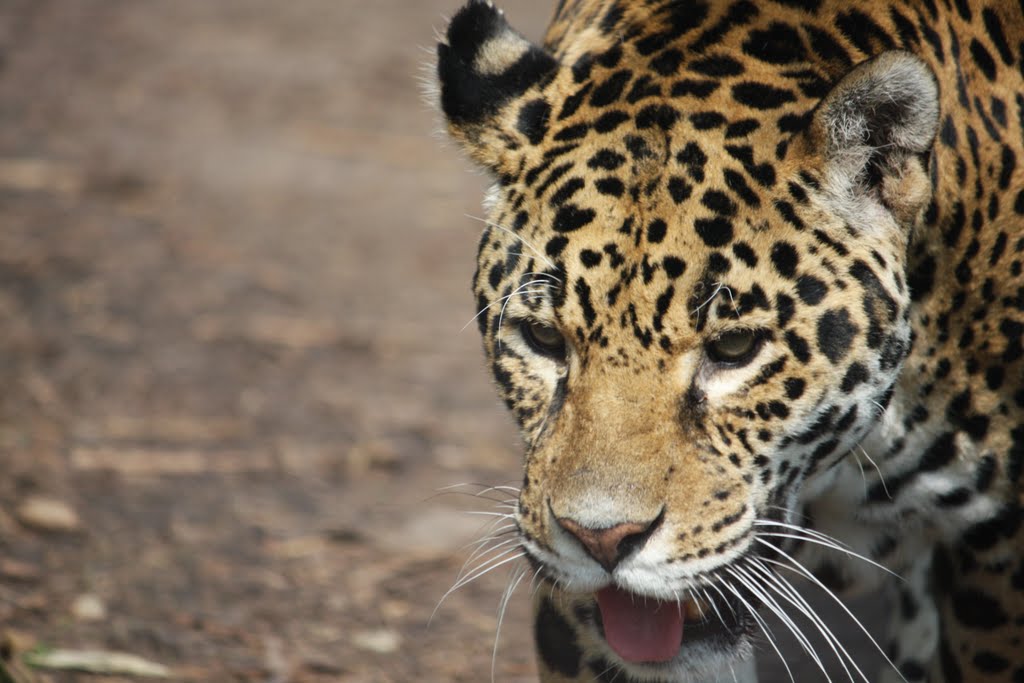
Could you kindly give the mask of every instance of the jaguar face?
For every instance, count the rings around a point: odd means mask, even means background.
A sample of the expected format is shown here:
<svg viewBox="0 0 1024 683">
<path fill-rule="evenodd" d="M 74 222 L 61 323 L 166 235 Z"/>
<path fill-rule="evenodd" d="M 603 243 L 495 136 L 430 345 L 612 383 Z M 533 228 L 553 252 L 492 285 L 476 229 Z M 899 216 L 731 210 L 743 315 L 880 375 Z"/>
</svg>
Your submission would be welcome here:
<svg viewBox="0 0 1024 683">
<path fill-rule="evenodd" d="M 756 544 L 757 523 L 788 522 L 806 481 L 828 476 L 829 468 L 853 448 L 884 405 L 909 343 L 908 296 L 902 277 L 902 248 L 895 225 L 855 240 L 819 194 L 814 176 L 779 165 L 774 186 L 760 189 L 756 204 L 722 188 L 731 166 L 729 153 L 698 142 L 693 130 L 656 138 L 644 148 L 658 148 L 655 165 L 630 153 L 627 140 L 611 136 L 561 161 L 571 167 L 546 195 L 520 183 L 499 189 L 483 239 L 476 283 L 486 350 L 501 392 L 518 419 L 527 443 L 526 470 L 516 515 L 525 548 L 548 576 L 569 590 L 598 594 L 610 587 L 658 601 L 706 604 L 717 597 L 705 593 L 718 577 L 748 556 L 769 550 Z M 592 177 L 597 164 L 620 166 Z M 734 646 L 723 632 L 717 639 L 725 648 Z"/>
<path fill-rule="evenodd" d="M 634 56 L 619 45 L 570 68 L 517 36 L 489 6 L 475 2 L 466 28 L 457 17 L 440 54 L 441 95 L 452 135 L 499 178 L 489 197 L 474 286 L 486 353 L 501 395 L 516 417 L 526 442 L 525 474 L 515 515 L 522 545 L 536 569 L 593 611 L 592 635 L 617 663 L 649 676 L 747 652 L 755 608 L 765 596 L 753 588 L 770 562 L 785 561 L 785 551 L 763 531 L 793 523 L 802 493 L 823 483 L 883 412 L 911 342 L 905 264 L 908 232 L 931 191 L 922 156 L 934 135 L 937 94 L 927 67 L 906 53 L 888 53 L 851 71 L 821 102 L 787 101 L 763 126 L 757 110 L 736 106 L 743 89 L 691 85 L 692 95 L 629 100 Z"/>
</svg>

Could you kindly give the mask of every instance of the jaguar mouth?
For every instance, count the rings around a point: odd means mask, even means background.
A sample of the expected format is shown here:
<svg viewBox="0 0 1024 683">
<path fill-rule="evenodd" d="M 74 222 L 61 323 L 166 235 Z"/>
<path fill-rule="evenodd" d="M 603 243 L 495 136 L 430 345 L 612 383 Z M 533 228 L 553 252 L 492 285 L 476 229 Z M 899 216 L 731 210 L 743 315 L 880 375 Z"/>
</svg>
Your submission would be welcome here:
<svg viewBox="0 0 1024 683">
<path fill-rule="evenodd" d="M 599 627 L 610 648 L 626 662 L 637 664 L 661 664 L 670 662 L 686 648 L 699 643 L 715 643 L 724 647 L 738 638 L 742 629 L 737 608 L 728 602 L 721 605 L 696 598 L 691 598 L 679 601 L 663 601 L 633 593 L 611 585 L 595 593 L 598 608 Z"/>
</svg>

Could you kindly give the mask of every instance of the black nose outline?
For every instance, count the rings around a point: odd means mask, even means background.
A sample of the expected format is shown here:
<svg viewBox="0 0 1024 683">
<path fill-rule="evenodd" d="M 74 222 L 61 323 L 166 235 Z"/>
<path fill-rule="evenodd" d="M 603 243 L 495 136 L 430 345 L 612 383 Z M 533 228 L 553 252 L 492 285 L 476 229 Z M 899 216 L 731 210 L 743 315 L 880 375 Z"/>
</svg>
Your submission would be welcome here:
<svg viewBox="0 0 1024 683">
<path fill-rule="evenodd" d="M 622 522 L 605 528 L 588 528 L 567 517 L 557 517 L 552 510 L 552 515 L 560 526 L 580 542 L 586 552 L 607 571 L 611 574 L 620 562 L 634 552 L 640 549 L 661 525 L 665 516 L 664 506 L 656 517 L 646 522 Z"/>
</svg>

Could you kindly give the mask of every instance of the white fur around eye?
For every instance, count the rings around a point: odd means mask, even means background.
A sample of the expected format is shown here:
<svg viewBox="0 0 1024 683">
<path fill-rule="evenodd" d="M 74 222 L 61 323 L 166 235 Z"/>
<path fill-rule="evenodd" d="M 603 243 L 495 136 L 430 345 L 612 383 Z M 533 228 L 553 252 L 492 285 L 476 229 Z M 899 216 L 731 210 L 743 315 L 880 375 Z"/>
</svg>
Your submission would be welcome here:
<svg viewBox="0 0 1024 683">
<path fill-rule="evenodd" d="M 765 363 L 757 359 L 740 368 L 714 368 L 706 367 L 698 378 L 698 387 L 702 389 L 710 402 L 723 399 L 739 391 L 758 374 Z M 766 355 L 759 355 L 759 358 L 770 358 Z M 765 354 L 765 350 L 761 350 L 761 354 Z"/>
<path fill-rule="evenodd" d="M 680 356 L 675 369 L 676 385 L 682 392 L 692 385 L 704 392 L 708 401 L 724 398 L 740 390 L 752 379 L 756 376 L 763 364 L 756 359 L 745 366 L 732 368 L 724 367 L 707 359 L 703 349 L 690 351 Z M 766 352 L 767 346 L 760 353 Z"/>
</svg>

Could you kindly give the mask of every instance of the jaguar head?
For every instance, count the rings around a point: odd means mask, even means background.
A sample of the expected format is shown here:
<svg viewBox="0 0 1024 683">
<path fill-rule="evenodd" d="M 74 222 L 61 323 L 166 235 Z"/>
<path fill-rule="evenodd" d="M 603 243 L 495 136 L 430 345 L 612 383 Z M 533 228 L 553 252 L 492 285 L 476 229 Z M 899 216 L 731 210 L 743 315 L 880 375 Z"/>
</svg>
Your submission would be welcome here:
<svg viewBox="0 0 1024 683">
<path fill-rule="evenodd" d="M 473 285 L 486 354 L 500 393 L 519 423 L 526 445 L 525 471 L 516 514 L 521 544 L 539 570 L 563 589 L 597 599 L 601 636 L 611 659 L 643 676 L 694 667 L 695 662 L 746 655 L 757 605 L 786 597 L 759 587 L 785 553 L 777 534 L 797 522 L 802 495 L 825 484 L 884 411 L 911 342 L 906 250 L 910 233 L 931 196 L 926 157 L 936 130 L 938 89 L 928 67 L 908 53 L 887 52 L 827 82 L 809 96 L 778 76 L 775 64 L 719 56 L 720 64 L 644 43 L 689 20 L 662 11 L 635 17 L 635 30 L 564 41 L 556 55 L 523 39 L 489 3 L 472 1 L 456 15 L 438 52 L 439 93 L 449 132 L 494 177 Z"/>
</svg>

